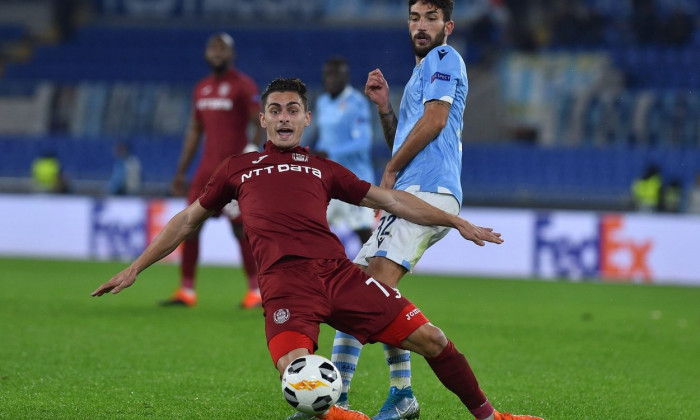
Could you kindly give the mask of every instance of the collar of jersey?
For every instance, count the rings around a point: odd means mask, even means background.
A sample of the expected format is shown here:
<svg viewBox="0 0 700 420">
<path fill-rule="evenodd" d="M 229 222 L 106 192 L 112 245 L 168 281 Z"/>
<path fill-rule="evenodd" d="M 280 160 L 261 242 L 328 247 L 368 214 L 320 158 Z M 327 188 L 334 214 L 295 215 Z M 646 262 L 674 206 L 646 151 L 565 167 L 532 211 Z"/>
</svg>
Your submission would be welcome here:
<svg viewBox="0 0 700 420">
<path fill-rule="evenodd" d="M 288 153 L 290 152 L 301 153 L 307 155 L 309 154 L 307 148 L 301 146 L 297 146 L 291 149 L 283 150 L 276 147 L 272 141 L 268 140 L 265 145 L 264 150 L 266 152 Z"/>
</svg>

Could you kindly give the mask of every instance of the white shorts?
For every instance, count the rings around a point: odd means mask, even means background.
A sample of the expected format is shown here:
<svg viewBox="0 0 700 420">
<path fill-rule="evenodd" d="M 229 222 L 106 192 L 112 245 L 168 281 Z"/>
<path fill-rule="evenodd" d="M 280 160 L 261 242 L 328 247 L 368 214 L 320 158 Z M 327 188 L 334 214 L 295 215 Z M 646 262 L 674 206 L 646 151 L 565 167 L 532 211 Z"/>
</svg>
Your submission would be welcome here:
<svg viewBox="0 0 700 420">
<path fill-rule="evenodd" d="M 362 229 L 373 229 L 375 225 L 374 210 L 369 208 L 350 204 L 332 198 L 327 209 L 327 217 L 329 225 L 333 225 L 344 224 L 350 229 L 354 231 Z"/>
<path fill-rule="evenodd" d="M 368 266 L 370 258 L 377 257 L 384 257 L 398 264 L 411 271 L 422 256 L 426 249 L 441 239 L 448 233 L 450 228 L 439 226 L 428 226 L 418 225 L 388 213 L 382 213 L 379 223 L 372 236 L 363 246 L 354 260 L 357 265 Z M 415 196 L 451 214 L 458 214 L 460 209 L 459 203 L 453 195 L 425 192 L 410 192 Z"/>
</svg>

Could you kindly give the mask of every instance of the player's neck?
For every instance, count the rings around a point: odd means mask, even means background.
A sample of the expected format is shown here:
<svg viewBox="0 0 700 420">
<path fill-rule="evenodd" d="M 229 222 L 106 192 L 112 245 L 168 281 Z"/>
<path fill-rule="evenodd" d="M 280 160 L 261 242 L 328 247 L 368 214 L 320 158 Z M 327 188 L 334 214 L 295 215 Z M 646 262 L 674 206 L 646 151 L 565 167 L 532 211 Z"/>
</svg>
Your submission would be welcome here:
<svg viewBox="0 0 700 420">
<path fill-rule="evenodd" d="M 440 47 L 447 45 L 446 39 L 444 40 L 446 41 L 441 44 L 436 46 L 429 51 L 428 52 L 424 57 L 420 57 L 417 55 L 413 55 L 415 56 L 416 64 L 417 65 L 433 50 Z"/>
</svg>

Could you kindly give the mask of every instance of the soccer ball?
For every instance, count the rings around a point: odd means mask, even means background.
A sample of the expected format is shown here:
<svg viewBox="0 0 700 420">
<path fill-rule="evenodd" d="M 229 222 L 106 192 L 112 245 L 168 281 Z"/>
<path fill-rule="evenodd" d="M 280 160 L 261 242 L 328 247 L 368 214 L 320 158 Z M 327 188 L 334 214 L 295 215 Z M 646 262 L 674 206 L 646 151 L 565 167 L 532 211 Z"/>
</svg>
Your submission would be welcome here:
<svg viewBox="0 0 700 420">
<path fill-rule="evenodd" d="M 342 383 L 340 373 L 330 360 L 318 355 L 306 355 L 296 359 L 289 364 L 282 377 L 282 388 L 283 396 L 290 405 L 302 413 L 315 415 L 323 413 L 336 403 L 340 396 Z"/>
</svg>

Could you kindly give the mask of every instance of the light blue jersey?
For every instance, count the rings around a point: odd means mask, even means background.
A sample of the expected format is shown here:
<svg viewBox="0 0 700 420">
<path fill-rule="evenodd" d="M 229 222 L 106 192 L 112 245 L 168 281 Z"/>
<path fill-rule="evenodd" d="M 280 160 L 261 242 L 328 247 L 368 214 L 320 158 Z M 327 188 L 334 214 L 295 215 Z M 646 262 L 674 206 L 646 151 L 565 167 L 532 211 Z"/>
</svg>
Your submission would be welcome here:
<svg viewBox="0 0 700 420">
<path fill-rule="evenodd" d="M 319 137 L 315 148 L 326 152 L 329 158 L 350 170 L 361 179 L 374 184 L 374 171 L 371 159 L 372 133 L 369 102 L 363 94 L 350 86 L 346 87 L 334 100 L 327 92 L 320 96 L 317 101 L 315 114 Z"/>
<path fill-rule="evenodd" d="M 424 103 L 431 100 L 440 100 L 451 103 L 447 124 L 437 137 L 415 156 L 413 160 L 397 174 L 397 181 L 394 188 L 402 190 L 452 194 L 462 204 L 461 176 L 462 156 L 462 138 L 463 116 L 468 88 L 468 84 L 465 64 L 461 56 L 450 45 L 442 45 L 430 51 L 413 70 L 412 76 L 405 88 L 401 102 L 398 118 L 398 123 L 392 153 L 396 153 L 419 119 L 424 115 Z"/>
</svg>

